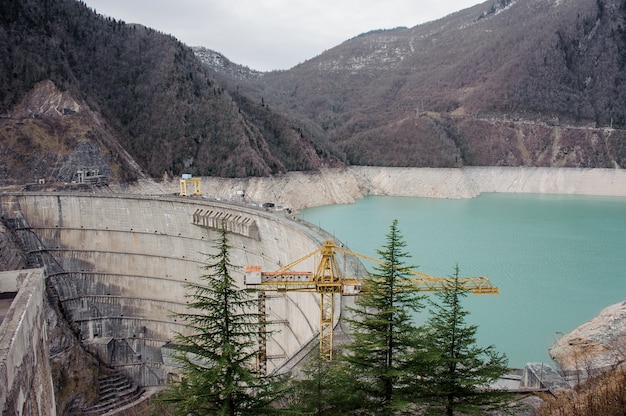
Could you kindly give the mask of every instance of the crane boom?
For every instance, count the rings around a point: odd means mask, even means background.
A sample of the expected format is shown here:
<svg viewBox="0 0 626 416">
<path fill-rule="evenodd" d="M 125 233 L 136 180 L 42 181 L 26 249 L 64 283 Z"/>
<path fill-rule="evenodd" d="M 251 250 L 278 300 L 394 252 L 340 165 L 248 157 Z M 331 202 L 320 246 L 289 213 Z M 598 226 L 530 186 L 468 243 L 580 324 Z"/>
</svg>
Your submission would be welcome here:
<svg viewBox="0 0 626 416">
<path fill-rule="evenodd" d="M 246 266 L 245 283 L 256 288 L 260 292 L 270 291 L 285 292 L 311 292 L 320 294 L 320 355 L 332 360 L 333 337 L 334 295 L 349 296 L 357 295 L 366 290 L 359 278 L 341 276 L 335 255 L 339 252 L 376 263 L 383 264 L 380 260 L 358 253 L 336 245 L 333 240 L 323 242 L 321 247 L 275 271 L 263 271 L 261 266 Z M 442 278 L 407 269 L 407 273 L 417 277 L 406 278 L 413 283 L 412 290 L 422 292 L 439 292 L 449 290 L 454 282 L 454 278 Z M 487 277 L 463 277 L 458 279 L 462 289 L 474 294 L 499 294 L 499 289 L 491 284 Z M 321 255 L 320 260 L 314 271 L 293 271 L 293 267 L 316 255 Z M 259 356 L 266 356 L 263 351 Z M 258 299 L 265 299 L 260 295 Z M 265 306 L 260 304 L 260 308 Z"/>
<path fill-rule="evenodd" d="M 415 291 L 434 292 L 439 292 L 448 289 L 455 279 L 451 278 L 445 278 L 437 277 L 413 270 L 407 270 L 408 273 L 419 277 L 410 279 L 414 285 Z M 488 278 L 484 277 L 461 277 L 459 281 L 461 288 L 474 294 L 499 294 L 499 289 L 491 284 Z M 379 264 L 383 264 L 383 262 L 375 258 L 351 251 L 341 247 L 335 246 L 335 250 Z"/>
</svg>

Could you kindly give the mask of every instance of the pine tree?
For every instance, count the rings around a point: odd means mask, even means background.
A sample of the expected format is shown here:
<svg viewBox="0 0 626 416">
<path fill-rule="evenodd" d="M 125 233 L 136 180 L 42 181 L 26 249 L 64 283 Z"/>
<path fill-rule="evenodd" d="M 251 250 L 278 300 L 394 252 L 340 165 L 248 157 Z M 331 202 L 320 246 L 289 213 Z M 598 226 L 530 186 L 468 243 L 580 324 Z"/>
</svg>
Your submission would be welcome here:
<svg viewBox="0 0 626 416">
<path fill-rule="evenodd" d="M 176 336 L 176 359 L 182 366 L 181 381 L 174 383 L 163 398 L 163 402 L 173 404 L 177 415 L 261 415 L 272 413 L 268 406 L 275 398 L 279 384 L 275 377 L 259 374 L 254 368 L 258 336 L 260 329 L 256 300 L 247 289 L 239 288 L 231 274 L 236 267 L 229 261 L 229 247 L 226 230 L 223 226 L 215 246 L 217 253 L 207 255 L 210 264 L 204 266 L 205 274 L 200 277 L 204 284 L 188 284 L 191 294 L 187 295 L 191 300 L 188 306 L 193 312 L 175 314 L 186 323 L 187 332 Z"/>
<path fill-rule="evenodd" d="M 293 387 L 293 397 L 291 408 L 301 414 L 323 416 L 346 415 L 362 406 L 364 398 L 362 392 L 354 387 L 354 374 L 346 361 L 342 359 L 339 351 L 332 361 L 315 353 L 309 362 L 303 367 L 301 379 L 292 381 Z"/>
<path fill-rule="evenodd" d="M 410 311 L 416 312 L 422 309 L 422 297 L 415 290 L 408 278 L 410 268 L 403 263 L 410 256 L 404 251 L 405 243 L 398 228 L 397 220 L 394 220 L 386 237 L 386 244 L 377 252 L 382 262 L 364 280 L 364 292 L 356 301 L 356 308 L 350 310 L 355 314 L 348 320 L 353 330 L 353 343 L 346 347 L 347 351 L 346 357 L 357 380 L 351 388 L 362 390 L 367 400 L 363 403 L 368 410 L 377 415 L 390 415 L 415 399 L 415 389 L 419 379 L 420 367 L 420 329 L 414 325 Z"/>
<path fill-rule="evenodd" d="M 441 405 L 444 409 L 444 414 L 448 416 L 454 415 L 455 410 L 472 412 L 477 410 L 480 405 L 497 404 L 507 396 L 502 391 L 485 389 L 490 383 L 494 382 L 508 371 L 506 356 L 496 352 L 493 346 L 481 348 L 476 345 L 477 326 L 466 324 L 465 317 L 470 313 L 461 306 L 461 299 L 468 295 L 459 282 L 459 269 L 458 264 L 448 290 L 436 293 L 440 304 L 431 301 L 430 317 L 426 327 L 427 333 L 426 343 L 429 355 L 433 358 L 427 377 L 428 382 L 424 384 L 432 403 Z"/>
</svg>

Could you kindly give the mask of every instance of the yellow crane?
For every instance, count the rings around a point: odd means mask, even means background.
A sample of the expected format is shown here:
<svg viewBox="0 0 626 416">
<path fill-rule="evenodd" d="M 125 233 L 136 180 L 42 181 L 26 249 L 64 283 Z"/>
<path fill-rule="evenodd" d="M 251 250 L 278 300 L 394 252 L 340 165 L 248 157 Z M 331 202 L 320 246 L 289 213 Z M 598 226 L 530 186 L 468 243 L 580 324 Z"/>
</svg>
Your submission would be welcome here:
<svg viewBox="0 0 626 416">
<path fill-rule="evenodd" d="M 358 295 L 362 290 L 362 280 L 341 276 L 335 255 L 339 252 L 381 264 L 380 260 L 351 251 L 336 245 L 334 241 L 330 240 L 324 242 L 320 248 L 286 265 L 275 271 L 263 271 L 261 266 L 247 266 L 245 276 L 245 284 L 254 287 L 259 291 L 259 307 L 262 318 L 265 312 L 265 291 L 288 292 L 312 292 L 320 294 L 320 320 L 319 341 L 320 355 L 332 360 L 333 340 L 334 295 L 351 296 Z M 448 290 L 453 279 L 437 277 L 411 270 L 407 272 L 417 277 L 410 278 L 415 291 L 426 292 L 438 292 Z M 487 277 L 464 277 L 459 279 L 462 289 L 474 294 L 499 294 L 499 289 L 491 284 Z M 312 257 L 317 255 L 321 256 L 314 272 L 291 270 L 297 265 Z M 263 371 L 266 365 L 265 339 L 262 334 L 260 341 L 260 352 L 259 365 Z"/>
</svg>

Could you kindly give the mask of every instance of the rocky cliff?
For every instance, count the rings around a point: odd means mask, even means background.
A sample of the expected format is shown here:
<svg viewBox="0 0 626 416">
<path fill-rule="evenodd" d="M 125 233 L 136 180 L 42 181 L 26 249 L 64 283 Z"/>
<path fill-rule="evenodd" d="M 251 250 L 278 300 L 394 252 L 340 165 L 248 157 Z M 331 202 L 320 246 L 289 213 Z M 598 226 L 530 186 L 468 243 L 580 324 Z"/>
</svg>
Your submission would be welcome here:
<svg viewBox="0 0 626 416">
<path fill-rule="evenodd" d="M 549 351 L 550 355 L 564 371 L 584 371 L 592 375 L 595 370 L 614 368 L 623 363 L 626 358 L 626 301 L 609 306 L 601 311 L 598 316 L 565 335 L 552 345 Z"/>
<path fill-rule="evenodd" d="M 619 169 L 611 169 L 468 167 L 457 169 L 367 167 L 362 166 L 344 168 L 328 169 L 312 172 L 291 172 L 286 174 L 260 178 L 226 178 L 202 177 L 202 190 L 205 197 L 245 204 L 258 204 L 271 203 L 296 210 L 323 205 L 353 203 L 358 199 L 368 195 L 380 195 L 414 197 L 453 198 L 473 198 L 484 192 L 573 194 L 613 196 L 626 196 L 626 171 Z M 178 178 L 168 178 L 162 182 L 142 181 L 132 186 L 111 185 L 114 191 L 130 193 L 178 193 L 180 184 Z"/>
<path fill-rule="evenodd" d="M 44 182 L 68 183 L 77 180 L 76 174 L 78 170 L 86 168 L 96 169 L 109 180 L 127 180 L 147 177 L 133 158 L 124 148 L 116 135 L 107 125 L 101 115 L 91 109 L 86 103 L 67 91 L 62 91 L 50 81 L 44 81 L 37 84 L 10 113 L 0 116 L 0 140 L 3 144 L 0 154 L 0 183 L 8 185 L 17 184 Z"/>
</svg>

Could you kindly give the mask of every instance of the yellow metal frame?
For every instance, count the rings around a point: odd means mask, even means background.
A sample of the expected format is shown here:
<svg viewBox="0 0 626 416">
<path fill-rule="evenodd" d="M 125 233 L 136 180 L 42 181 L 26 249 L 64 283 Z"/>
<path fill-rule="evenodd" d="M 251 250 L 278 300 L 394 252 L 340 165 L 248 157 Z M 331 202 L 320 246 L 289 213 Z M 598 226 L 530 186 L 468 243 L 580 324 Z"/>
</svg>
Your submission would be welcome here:
<svg viewBox="0 0 626 416">
<path fill-rule="evenodd" d="M 180 179 L 180 191 L 179 196 L 190 196 L 188 189 L 188 185 L 193 185 L 193 191 L 191 195 L 202 195 L 201 188 L 201 178 L 190 178 L 188 179 Z"/>
<path fill-rule="evenodd" d="M 357 253 L 335 245 L 334 241 L 326 241 L 320 248 L 273 272 L 261 272 L 261 282 L 253 285 L 258 287 L 258 291 L 303 292 L 315 292 L 320 294 L 320 319 L 319 340 L 320 355 L 330 360 L 333 355 L 333 344 L 334 310 L 335 295 L 350 296 L 358 295 L 363 283 L 360 279 L 341 277 L 335 256 L 337 251 L 383 265 L 382 261 Z M 414 291 L 427 292 L 438 292 L 449 290 L 455 278 L 444 278 L 436 277 L 415 271 L 410 270 L 407 272 L 417 277 L 408 279 L 413 283 Z M 459 279 L 461 289 L 474 294 L 499 294 L 499 289 L 491 284 L 487 277 L 464 277 Z M 293 267 L 311 257 L 319 254 L 321 258 L 314 273 L 303 271 L 292 271 Z M 247 271 L 258 271 L 260 266 L 248 266 Z"/>
</svg>

